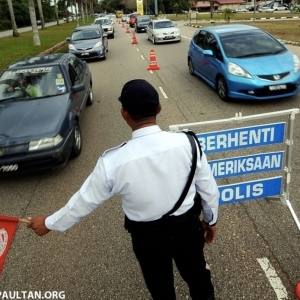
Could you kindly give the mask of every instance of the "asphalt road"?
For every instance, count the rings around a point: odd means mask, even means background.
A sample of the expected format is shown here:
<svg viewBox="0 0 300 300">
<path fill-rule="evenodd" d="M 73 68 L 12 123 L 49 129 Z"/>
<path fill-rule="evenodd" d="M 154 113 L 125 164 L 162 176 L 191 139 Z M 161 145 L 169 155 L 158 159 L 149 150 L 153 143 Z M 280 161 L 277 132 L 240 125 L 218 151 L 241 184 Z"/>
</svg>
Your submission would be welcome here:
<svg viewBox="0 0 300 300">
<path fill-rule="evenodd" d="M 137 78 L 144 78 L 153 84 L 160 93 L 162 112 L 157 118 L 161 128 L 167 130 L 170 125 L 221 119 L 234 117 L 235 113 L 240 112 L 245 116 L 295 108 L 299 107 L 300 95 L 289 99 L 255 103 L 235 102 L 223 103 L 211 88 L 199 79 L 189 74 L 186 57 L 190 38 L 196 29 L 179 23 L 183 37 L 181 43 L 160 45 L 154 45 L 141 33 L 136 35 L 138 44 L 131 45 L 133 29 L 129 34 L 117 23 L 115 38 L 109 40 L 109 50 L 106 61 L 88 62 L 92 72 L 95 103 L 87 109 L 82 125 L 83 149 L 81 156 L 70 161 L 65 168 L 44 174 L 0 179 L 0 214 L 22 217 L 52 213 L 63 205 L 81 185 L 92 170 L 99 157 L 105 150 L 131 138 L 131 131 L 120 117 L 120 105 L 117 99 L 125 82 Z M 151 299 L 144 284 L 139 267 L 133 255 L 129 236 L 123 227 L 123 215 L 120 199 L 117 195 L 65 233 L 52 232 L 43 237 L 38 237 L 21 223 L 18 228 L 0 279 L 0 291 L 19 291 L 64 292 L 65 299 L 122 300 Z M 210 266 L 218 300 L 260 300 L 295 299 L 294 288 L 300 277 L 299 231 L 286 205 L 279 201 L 260 199 L 221 206 L 218 227 L 218 235 L 214 244 L 205 247 L 207 261 Z M 290 200 L 297 216 L 300 216 L 299 190 L 300 168 L 299 162 L 300 116 L 296 114 L 292 160 L 292 173 L 290 185 Z M 175 283 L 178 300 L 189 299 L 188 289 L 175 269 Z M 160 70 L 151 72 L 147 71 L 151 49 L 154 49 Z M 284 117 L 264 120 L 268 122 L 287 121 Z M 291 50 L 300 55 L 298 47 L 287 45 Z M 258 180 L 266 175 L 258 174 L 253 177 Z M 200 132 L 211 131 L 211 128 L 200 128 Z M 137 176 L 141 170 L 136 170 Z"/>
</svg>

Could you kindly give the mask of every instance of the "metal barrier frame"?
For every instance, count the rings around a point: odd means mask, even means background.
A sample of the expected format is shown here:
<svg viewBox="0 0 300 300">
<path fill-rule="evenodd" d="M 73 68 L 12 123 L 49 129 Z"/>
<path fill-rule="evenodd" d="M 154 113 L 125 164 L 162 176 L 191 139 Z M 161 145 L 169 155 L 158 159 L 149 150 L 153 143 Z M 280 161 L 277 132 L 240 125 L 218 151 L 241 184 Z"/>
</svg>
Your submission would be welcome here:
<svg viewBox="0 0 300 300">
<path fill-rule="evenodd" d="M 294 220 L 300 232 L 300 223 L 298 218 L 289 200 L 289 188 L 291 177 L 291 161 L 292 155 L 293 137 L 294 129 L 295 115 L 299 113 L 299 108 L 295 108 L 291 109 L 273 112 L 246 116 L 242 116 L 241 112 L 235 114 L 235 117 L 232 118 L 216 120 L 182 124 L 172 125 L 168 126 L 170 131 L 176 131 L 192 129 L 197 127 L 214 125 L 223 124 L 241 123 L 247 121 L 255 120 L 273 117 L 288 115 L 287 127 L 285 137 L 286 150 L 285 151 L 285 159 L 284 161 L 285 165 L 283 169 L 284 173 L 282 192 L 279 197 L 267 197 L 264 199 L 273 200 L 280 200 L 287 205 Z"/>
</svg>

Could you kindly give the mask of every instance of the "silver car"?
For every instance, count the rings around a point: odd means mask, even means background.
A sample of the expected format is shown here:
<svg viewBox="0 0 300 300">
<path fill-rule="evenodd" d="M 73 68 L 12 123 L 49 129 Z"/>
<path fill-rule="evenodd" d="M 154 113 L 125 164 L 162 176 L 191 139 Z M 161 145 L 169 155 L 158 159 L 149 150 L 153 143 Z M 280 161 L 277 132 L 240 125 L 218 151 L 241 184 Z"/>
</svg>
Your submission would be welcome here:
<svg viewBox="0 0 300 300">
<path fill-rule="evenodd" d="M 147 39 L 152 41 L 154 43 L 153 44 L 157 43 L 172 42 L 176 42 L 174 41 L 180 42 L 181 40 L 181 33 L 179 29 L 171 20 L 167 19 L 160 19 L 156 20 L 152 20 L 146 28 L 146 33 Z"/>
<path fill-rule="evenodd" d="M 108 38 L 114 38 L 114 23 L 111 19 L 110 17 L 99 17 L 94 20 L 94 24 L 102 25 L 101 26 L 102 28 L 107 35 Z"/>
</svg>

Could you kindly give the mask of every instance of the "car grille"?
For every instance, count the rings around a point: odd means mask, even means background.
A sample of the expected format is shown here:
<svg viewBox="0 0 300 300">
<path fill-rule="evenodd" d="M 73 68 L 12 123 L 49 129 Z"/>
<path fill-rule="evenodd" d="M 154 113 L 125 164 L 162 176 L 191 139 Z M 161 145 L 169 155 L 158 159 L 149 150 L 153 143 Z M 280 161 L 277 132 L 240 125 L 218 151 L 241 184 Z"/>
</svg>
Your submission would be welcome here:
<svg viewBox="0 0 300 300">
<path fill-rule="evenodd" d="M 91 47 L 87 48 L 77 48 L 78 50 L 83 51 L 91 50 L 93 48 Z"/>
<path fill-rule="evenodd" d="M 257 75 L 258 78 L 264 80 L 273 81 L 277 81 L 282 79 L 288 76 L 289 76 L 290 72 L 285 72 L 285 73 L 270 75 Z"/>
</svg>

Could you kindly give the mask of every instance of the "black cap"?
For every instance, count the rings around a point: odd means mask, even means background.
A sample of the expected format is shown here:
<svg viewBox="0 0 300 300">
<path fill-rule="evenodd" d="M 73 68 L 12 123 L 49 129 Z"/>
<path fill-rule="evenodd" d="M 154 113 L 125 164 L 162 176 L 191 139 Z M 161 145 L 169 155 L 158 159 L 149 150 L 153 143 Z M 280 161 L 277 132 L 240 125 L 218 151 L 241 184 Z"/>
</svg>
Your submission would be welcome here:
<svg viewBox="0 0 300 300">
<path fill-rule="evenodd" d="M 122 104 L 123 108 L 128 111 L 129 114 L 133 116 L 144 117 L 152 116 L 156 115 L 158 110 L 159 104 L 159 96 L 157 92 L 153 86 L 145 80 L 141 79 L 136 79 L 128 82 L 124 85 L 122 90 L 121 95 L 118 99 Z"/>
</svg>

